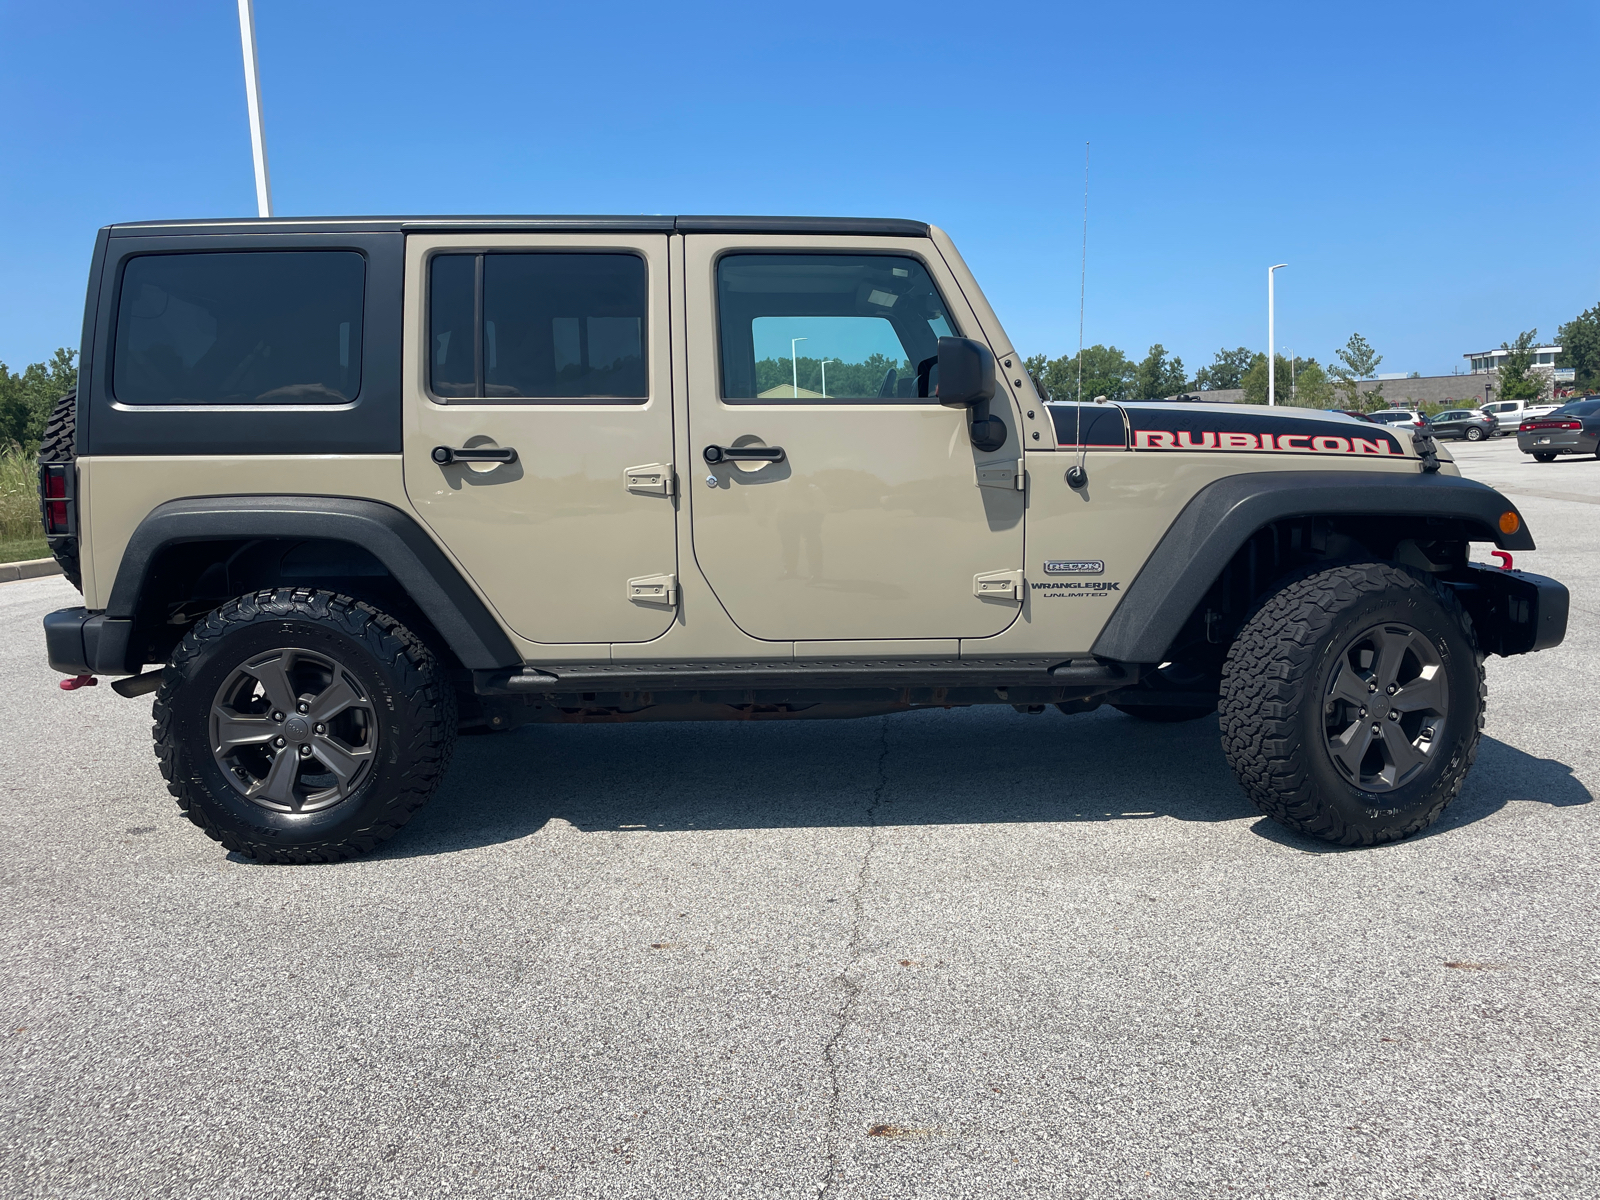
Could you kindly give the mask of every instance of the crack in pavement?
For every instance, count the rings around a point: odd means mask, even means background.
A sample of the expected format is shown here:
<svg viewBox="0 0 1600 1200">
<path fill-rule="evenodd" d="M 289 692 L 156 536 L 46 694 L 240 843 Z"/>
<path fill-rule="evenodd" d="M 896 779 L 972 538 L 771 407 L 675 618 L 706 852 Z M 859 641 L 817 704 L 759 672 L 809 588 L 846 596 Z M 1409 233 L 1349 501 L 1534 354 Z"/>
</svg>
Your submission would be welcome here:
<svg viewBox="0 0 1600 1200">
<path fill-rule="evenodd" d="M 880 739 L 875 781 L 866 812 L 867 841 L 856 876 L 855 885 L 849 897 L 852 911 L 847 962 L 837 977 L 844 991 L 844 999 L 838 1013 L 835 1029 L 824 1046 L 823 1055 L 828 1071 L 831 1093 L 825 1136 L 827 1159 L 824 1177 L 818 1187 L 817 1200 L 826 1200 L 840 1181 L 838 1170 L 838 1145 L 842 1112 L 840 1081 L 840 1042 L 851 1021 L 862 986 L 849 972 L 859 963 L 864 912 L 863 897 L 865 887 L 871 882 L 872 857 L 877 843 L 877 815 L 887 783 L 886 762 L 888 751 L 888 716 L 880 717 Z"/>
</svg>

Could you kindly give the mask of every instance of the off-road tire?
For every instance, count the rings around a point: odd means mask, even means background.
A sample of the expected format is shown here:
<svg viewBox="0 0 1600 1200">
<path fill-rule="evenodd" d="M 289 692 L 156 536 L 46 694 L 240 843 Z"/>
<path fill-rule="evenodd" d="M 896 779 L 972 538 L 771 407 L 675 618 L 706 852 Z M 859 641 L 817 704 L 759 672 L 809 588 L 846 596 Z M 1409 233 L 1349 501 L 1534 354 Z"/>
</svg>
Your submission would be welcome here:
<svg viewBox="0 0 1600 1200">
<path fill-rule="evenodd" d="M 75 433 L 76 389 L 59 398 L 47 421 L 37 458 L 37 463 L 75 463 Z M 78 540 L 72 536 L 46 537 L 50 551 L 68 581 L 81 592 L 82 582 Z M 39 498 L 41 521 L 45 521 L 45 502 L 41 486 Z"/>
<path fill-rule="evenodd" d="M 1533 452 L 1532 457 L 1537 461 L 1543 463 L 1553 462 L 1556 458 L 1557 454 L 1550 452 Z"/>
<path fill-rule="evenodd" d="M 155 751 L 169 790 L 190 820 L 229 850 L 263 860 L 284 863 L 333 862 L 369 851 L 399 830 L 432 795 L 448 764 L 455 738 L 455 697 L 433 652 L 398 621 L 363 602 L 322 590 L 281 588 L 254 593 L 226 603 L 195 624 L 176 647 L 153 705 Z M 378 715 L 376 756 L 362 781 L 335 806 L 307 813 L 273 812 L 250 801 L 226 777 L 211 747 L 210 710 L 219 685 L 244 662 L 276 647 L 294 647 L 330 658 L 359 681 Z"/>
<path fill-rule="evenodd" d="M 1291 829 L 1340 845 L 1372 845 L 1401 839 L 1428 827 L 1457 795 L 1479 748 L 1487 684 L 1471 621 L 1452 592 L 1421 572 L 1399 564 L 1371 562 L 1331 568 L 1291 583 L 1261 605 L 1237 636 L 1224 664 L 1220 713 L 1223 747 L 1227 760 L 1250 799 L 1263 813 Z M 1413 778 L 1386 792 L 1362 791 L 1336 769 L 1324 736 L 1324 697 L 1320 692 L 1336 660 L 1362 631 L 1387 621 L 1411 627 L 1426 638 L 1446 668 L 1449 706 L 1444 733 L 1429 760 Z"/>
</svg>

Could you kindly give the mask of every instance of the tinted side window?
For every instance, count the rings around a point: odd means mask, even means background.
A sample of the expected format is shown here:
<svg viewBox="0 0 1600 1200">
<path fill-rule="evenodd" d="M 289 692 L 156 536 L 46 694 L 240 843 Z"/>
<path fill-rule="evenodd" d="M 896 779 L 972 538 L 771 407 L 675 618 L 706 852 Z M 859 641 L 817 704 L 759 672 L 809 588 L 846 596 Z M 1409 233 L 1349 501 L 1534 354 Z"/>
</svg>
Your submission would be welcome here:
<svg viewBox="0 0 1600 1200">
<path fill-rule="evenodd" d="M 927 396 L 927 371 L 919 380 L 919 368 L 937 355 L 937 338 L 954 333 L 942 299 L 922 264 L 913 258 L 884 255 L 729 254 L 718 262 L 718 293 L 723 395 L 732 399 L 799 402 L 901 400 Z"/>
<path fill-rule="evenodd" d="M 648 270 L 643 258 L 627 253 L 507 253 L 435 255 L 430 266 L 430 386 L 436 397 L 502 400 L 644 400 L 649 397 L 645 358 Z"/>
<path fill-rule="evenodd" d="M 112 374 L 114 398 L 126 404 L 271 404 L 338 403 L 354 399 L 360 389 L 365 259 L 354 251 L 264 251 L 147 255 L 130 258 L 124 271 L 118 308 Z"/>
</svg>

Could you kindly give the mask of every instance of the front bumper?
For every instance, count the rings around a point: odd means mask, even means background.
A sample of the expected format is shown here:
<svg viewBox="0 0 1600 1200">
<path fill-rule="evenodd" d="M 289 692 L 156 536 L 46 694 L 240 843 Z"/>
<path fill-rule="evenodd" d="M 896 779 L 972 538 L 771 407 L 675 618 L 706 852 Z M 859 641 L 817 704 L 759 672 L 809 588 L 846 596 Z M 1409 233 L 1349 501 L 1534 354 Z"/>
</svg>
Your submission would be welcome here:
<svg viewBox="0 0 1600 1200">
<path fill-rule="evenodd" d="M 1518 432 L 1518 449 L 1525 453 L 1594 454 L 1600 445 L 1600 435 L 1576 431 L 1554 431 Z"/>
<path fill-rule="evenodd" d="M 1503 656 L 1529 653 L 1556 646 L 1564 640 L 1569 606 L 1568 588 L 1551 578 L 1518 570 L 1509 570 L 1469 563 L 1466 578 L 1447 579 L 1471 617 L 1482 652 Z"/>
<path fill-rule="evenodd" d="M 44 625 L 48 661 L 52 669 L 67 675 L 99 674 L 110 675 L 137 674 L 139 666 L 128 666 L 133 625 L 131 620 L 110 619 L 102 612 L 93 612 L 80 607 L 58 610 L 45 616 Z"/>
</svg>

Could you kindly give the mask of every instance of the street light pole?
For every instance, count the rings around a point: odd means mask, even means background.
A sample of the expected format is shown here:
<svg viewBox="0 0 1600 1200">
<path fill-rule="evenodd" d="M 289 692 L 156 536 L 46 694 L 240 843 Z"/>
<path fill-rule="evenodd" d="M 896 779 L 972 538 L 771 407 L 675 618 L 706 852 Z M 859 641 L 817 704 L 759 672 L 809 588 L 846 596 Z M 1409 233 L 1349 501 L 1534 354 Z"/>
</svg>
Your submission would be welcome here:
<svg viewBox="0 0 1600 1200">
<path fill-rule="evenodd" d="M 826 366 L 830 362 L 835 362 L 839 360 L 830 360 L 824 359 L 821 364 L 821 383 L 822 397 L 827 399 L 826 382 Z"/>
<path fill-rule="evenodd" d="M 796 351 L 797 343 L 800 341 L 809 339 L 805 337 L 791 338 L 792 377 L 793 397 L 798 399 L 797 355 Z"/>
<path fill-rule="evenodd" d="M 1289 264 L 1276 264 L 1268 268 L 1268 360 L 1267 364 L 1268 380 L 1268 406 L 1275 406 L 1275 320 L 1274 279 L 1274 272 Z"/>
<path fill-rule="evenodd" d="M 250 125 L 258 215 L 265 218 L 273 216 L 267 156 L 264 137 L 257 53 L 253 12 L 253 0 L 238 0 L 238 6 L 248 110 Z"/>
</svg>

